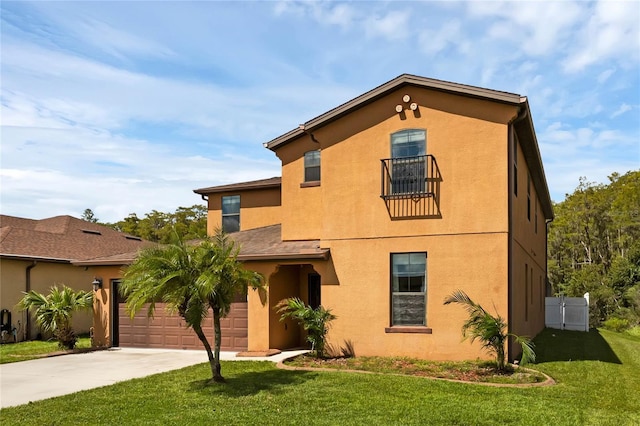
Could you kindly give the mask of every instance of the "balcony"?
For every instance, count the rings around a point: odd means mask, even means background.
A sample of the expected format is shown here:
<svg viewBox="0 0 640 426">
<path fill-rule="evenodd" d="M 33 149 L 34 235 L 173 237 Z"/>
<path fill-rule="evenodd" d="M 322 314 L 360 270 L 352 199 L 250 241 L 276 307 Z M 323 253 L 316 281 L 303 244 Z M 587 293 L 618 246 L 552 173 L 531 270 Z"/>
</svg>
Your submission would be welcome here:
<svg viewBox="0 0 640 426">
<path fill-rule="evenodd" d="M 442 180 L 436 160 L 431 154 L 419 156 L 385 159 L 381 160 L 381 197 L 385 202 L 391 219 L 430 218 L 437 218 L 441 217 L 439 206 L 440 184 Z"/>
</svg>

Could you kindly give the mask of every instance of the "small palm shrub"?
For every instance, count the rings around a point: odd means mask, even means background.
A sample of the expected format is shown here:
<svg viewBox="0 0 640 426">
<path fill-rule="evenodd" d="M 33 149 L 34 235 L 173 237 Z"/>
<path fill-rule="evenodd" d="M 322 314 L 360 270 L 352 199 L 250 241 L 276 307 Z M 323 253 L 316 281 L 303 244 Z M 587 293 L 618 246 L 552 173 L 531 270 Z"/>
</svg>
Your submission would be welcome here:
<svg viewBox="0 0 640 426">
<path fill-rule="evenodd" d="M 535 361 L 534 343 L 528 338 L 519 336 L 506 332 L 507 328 L 507 324 L 500 315 L 494 316 L 485 311 L 483 307 L 471 300 L 467 294 L 461 290 L 457 290 L 445 298 L 444 304 L 456 303 L 463 305 L 469 314 L 469 317 L 462 326 L 462 334 L 465 339 L 469 333 L 472 342 L 479 340 L 485 350 L 494 355 L 496 364 L 498 370 L 503 371 L 506 369 L 506 362 L 504 345 L 509 337 L 513 337 L 517 343 L 521 345 L 522 349 L 521 363 L 524 364 Z"/>
<path fill-rule="evenodd" d="M 93 293 L 81 290 L 75 291 L 64 284 L 60 290 L 57 286 L 52 287 L 49 295 L 44 295 L 32 290 L 32 291 L 25 293 L 18 305 L 18 309 L 34 310 L 36 324 L 41 327 L 43 331 L 52 333 L 54 337 L 58 340 L 58 344 L 61 349 L 74 349 L 77 341 L 77 338 L 71 325 L 73 315 L 76 311 L 85 310 L 91 310 L 93 307 Z"/>
<path fill-rule="evenodd" d="M 290 318 L 296 320 L 308 333 L 307 340 L 311 345 L 316 357 L 321 358 L 325 356 L 326 336 L 328 332 L 329 324 L 331 321 L 337 318 L 331 311 L 320 306 L 315 309 L 307 305 L 299 298 L 294 297 L 281 300 L 276 306 L 277 311 L 281 316 L 280 320 L 282 321 L 286 318 Z"/>
</svg>

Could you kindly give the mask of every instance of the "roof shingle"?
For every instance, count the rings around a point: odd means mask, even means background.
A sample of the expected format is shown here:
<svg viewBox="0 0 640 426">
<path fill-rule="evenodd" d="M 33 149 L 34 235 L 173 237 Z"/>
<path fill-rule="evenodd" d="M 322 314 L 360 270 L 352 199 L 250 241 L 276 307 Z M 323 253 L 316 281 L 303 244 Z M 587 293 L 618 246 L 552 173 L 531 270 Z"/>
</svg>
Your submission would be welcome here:
<svg viewBox="0 0 640 426">
<path fill-rule="evenodd" d="M 6 257 L 65 261 L 78 261 L 121 254 L 134 252 L 152 243 L 132 237 L 103 225 L 89 222 L 69 216 L 58 216 L 41 220 L 24 219 L 12 216 L 0 215 L 0 256 Z"/>
</svg>

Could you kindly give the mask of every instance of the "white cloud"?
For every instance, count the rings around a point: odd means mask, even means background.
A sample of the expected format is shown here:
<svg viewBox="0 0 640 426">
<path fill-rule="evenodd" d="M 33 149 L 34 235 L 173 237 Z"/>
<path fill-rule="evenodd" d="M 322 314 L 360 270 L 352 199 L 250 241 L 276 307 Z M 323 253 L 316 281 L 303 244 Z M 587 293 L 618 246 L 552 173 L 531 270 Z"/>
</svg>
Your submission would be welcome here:
<svg viewBox="0 0 640 426">
<path fill-rule="evenodd" d="M 468 2 L 468 9 L 470 16 L 479 19 L 485 19 L 498 18 L 498 21 L 492 21 L 488 23 L 487 35 L 491 38 L 517 45 L 526 54 L 532 56 L 548 55 L 562 47 L 569 31 L 582 15 L 582 6 L 574 2 L 512 2 Z"/>
<path fill-rule="evenodd" d="M 576 48 L 563 63 L 564 69 L 571 73 L 580 71 L 589 66 L 607 60 L 612 60 L 625 66 L 636 64 L 640 58 L 640 24 L 638 4 L 636 1 L 601 1 L 596 4 L 595 9 L 584 26 L 579 29 Z"/>
<path fill-rule="evenodd" d="M 614 118 L 627 112 L 633 109 L 633 107 L 632 106 L 625 103 L 624 103 L 620 105 L 620 106 L 615 112 L 611 114 L 611 118 Z"/>
<path fill-rule="evenodd" d="M 616 69 L 614 68 L 609 68 L 604 71 L 599 74 L 598 73 L 597 79 L 598 83 L 602 84 L 606 82 L 616 71 Z"/>
<path fill-rule="evenodd" d="M 371 37 L 382 37 L 391 40 L 405 39 L 409 36 L 411 29 L 409 25 L 409 13 L 405 11 L 391 11 L 382 16 L 377 15 L 368 17 L 365 21 L 365 33 Z"/>
<path fill-rule="evenodd" d="M 461 23 L 457 20 L 453 20 L 445 23 L 439 28 L 435 30 L 426 29 L 420 32 L 419 36 L 420 48 L 428 55 L 434 55 L 439 53 L 450 47 L 455 47 L 460 45 L 461 40 L 463 40 L 461 32 Z"/>
</svg>

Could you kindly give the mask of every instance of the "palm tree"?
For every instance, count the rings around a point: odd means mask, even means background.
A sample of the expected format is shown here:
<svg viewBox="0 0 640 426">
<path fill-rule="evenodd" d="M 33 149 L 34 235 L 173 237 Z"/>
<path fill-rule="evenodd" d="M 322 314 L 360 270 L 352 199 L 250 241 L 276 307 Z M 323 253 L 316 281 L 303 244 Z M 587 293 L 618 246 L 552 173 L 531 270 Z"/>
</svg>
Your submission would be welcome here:
<svg viewBox="0 0 640 426">
<path fill-rule="evenodd" d="M 125 271 L 120 291 L 127 299 L 127 309 L 132 318 L 145 304 L 149 303 L 147 315 L 152 316 L 157 302 L 165 302 L 169 311 L 177 312 L 194 331 L 206 349 L 212 373 L 212 382 L 224 382 L 221 372 L 220 357 L 221 332 L 220 319 L 228 314 L 235 295 L 250 286 L 261 289 L 263 285 L 262 276 L 256 272 L 245 270 L 237 259 L 239 250 L 221 229 L 217 229 L 214 236 L 206 239 L 196 245 L 189 245 L 178 238 L 176 242 L 168 245 L 151 247 L 142 251 L 132 265 Z M 211 308 L 214 324 L 214 351 L 210 344 L 202 329 L 202 323 L 209 313 Z"/>
<path fill-rule="evenodd" d="M 521 345 L 522 349 L 522 355 L 521 360 L 522 364 L 535 361 L 534 343 L 528 338 L 519 336 L 514 334 L 505 332 L 507 328 L 507 324 L 500 315 L 493 316 L 484 310 L 484 308 L 470 299 L 468 295 L 462 290 L 457 290 L 445 298 L 444 304 L 457 303 L 463 305 L 469 314 L 469 318 L 465 322 L 462 327 L 463 338 L 467 338 L 467 332 L 471 337 L 471 343 L 477 339 L 481 341 L 483 348 L 495 356 L 497 368 L 501 371 L 505 370 L 506 365 L 504 345 L 509 337 L 513 337 L 517 343 Z"/>
<path fill-rule="evenodd" d="M 83 290 L 75 291 L 64 284 L 60 290 L 56 285 L 52 287 L 49 295 L 43 295 L 33 290 L 26 292 L 18 304 L 18 309 L 35 310 L 35 320 L 37 325 L 41 327 L 44 332 L 51 332 L 58 341 L 58 344 L 61 349 L 74 349 L 77 341 L 76 337 L 71 324 L 73 315 L 76 311 L 85 310 L 91 310 L 93 307 L 93 296 L 92 292 Z"/>
<path fill-rule="evenodd" d="M 316 357 L 320 358 L 324 356 L 324 352 L 326 343 L 326 335 L 328 332 L 328 323 L 337 318 L 332 312 L 319 305 L 315 310 L 296 297 L 281 300 L 276 306 L 277 312 L 281 314 L 281 321 L 288 317 L 298 321 L 308 333 L 307 340 L 312 345 L 312 349 L 315 353 Z"/>
</svg>

